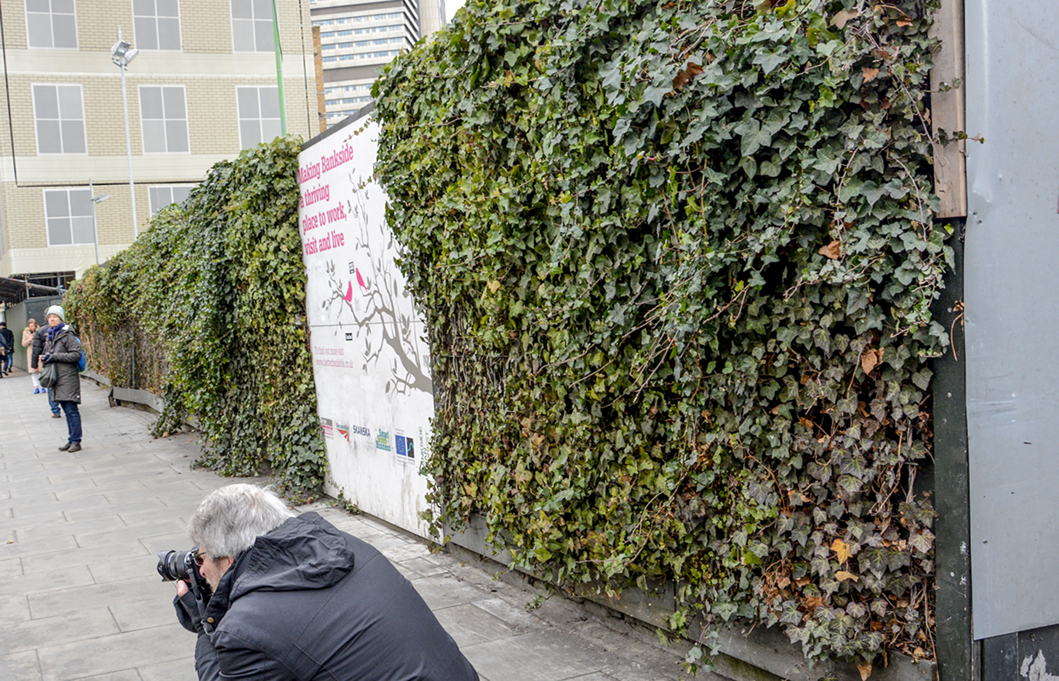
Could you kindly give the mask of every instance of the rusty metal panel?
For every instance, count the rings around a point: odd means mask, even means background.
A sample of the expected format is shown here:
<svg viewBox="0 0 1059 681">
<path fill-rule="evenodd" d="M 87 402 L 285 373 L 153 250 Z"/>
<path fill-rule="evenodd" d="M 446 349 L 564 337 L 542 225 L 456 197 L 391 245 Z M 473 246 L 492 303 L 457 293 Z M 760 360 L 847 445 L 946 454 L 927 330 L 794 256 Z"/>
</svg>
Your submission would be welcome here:
<svg viewBox="0 0 1059 681">
<path fill-rule="evenodd" d="M 969 441 L 973 638 L 995 637 L 1059 623 L 1059 571 L 1055 567 L 1059 543 L 1059 367 L 1055 349 L 1059 335 L 1059 264 L 1059 138 L 1055 124 L 1059 93 L 1059 14 L 1028 0 L 965 0 L 967 59 L 967 134 L 984 139 L 967 143 L 969 202 L 966 245 L 966 319 L 968 431 Z"/>
</svg>

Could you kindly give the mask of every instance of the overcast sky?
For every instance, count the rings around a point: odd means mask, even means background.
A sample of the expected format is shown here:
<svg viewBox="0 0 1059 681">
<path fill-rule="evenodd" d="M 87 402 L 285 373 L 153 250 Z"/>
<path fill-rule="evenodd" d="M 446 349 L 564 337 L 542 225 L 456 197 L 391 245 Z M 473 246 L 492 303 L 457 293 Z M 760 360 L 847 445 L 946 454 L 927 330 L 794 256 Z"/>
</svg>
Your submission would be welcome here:
<svg viewBox="0 0 1059 681">
<path fill-rule="evenodd" d="M 457 10 L 461 8 L 464 4 L 464 0 L 446 0 L 445 5 L 446 15 L 447 13 L 446 22 L 451 21 Z"/>
</svg>

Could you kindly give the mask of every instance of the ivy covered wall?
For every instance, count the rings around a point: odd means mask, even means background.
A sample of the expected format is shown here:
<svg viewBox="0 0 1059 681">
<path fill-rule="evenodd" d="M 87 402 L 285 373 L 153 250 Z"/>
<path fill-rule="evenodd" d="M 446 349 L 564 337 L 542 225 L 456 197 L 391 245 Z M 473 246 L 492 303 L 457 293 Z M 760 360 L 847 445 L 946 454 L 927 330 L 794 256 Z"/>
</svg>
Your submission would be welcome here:
<svg viewBox="0 0 1059 681">
<path fill-rule="evenodd" d="M 91 368 L 109 377 L 115 385 L 148 390 L 165 397 L 166 409 L 154 426 L 158 435 L 174 430 L 186 414 L 197 417 L 207 451 L 200 463 L 228 475 L 255 475 L 268 465 L 276 474 L 281 487 L 294 494 L 314 493 L 322 483 L 326 460 L 316 412 L 315 386 L 305 323 L 305 278 L 298 227 L 297 140 L 279 139 L 242 153 L 234 162 L 217 164 L 184 204 L 160 211 L 133 245 L 101 267 L 92 267 L 65 297 L 69 313 L 85 345 Z"/>
<path fill-rule="evenodd" d="M 436 528 L 483 515 L 495 541 L 524 566 L 609 590 L 667 582 L 679 585 L 674 632 L 699 615 L 709 635 L 731 621 L 781 627 L 809 658 L 851 658 L 867 674 L 886 648 L 929 659 L 933 654 L 933 510 L 919 472 L 931 455 L 930 359 L 946 350 L 947 334 L 929 314 L 951 260 L 944 229 L 933 221 L 929 92 L 931 3 L 924 0 L 709 1 L 663 0 L 471 0 L 448 28 L 391 64 L 373 92 L 383 129 L 377 171 L 391 198 L 389 221 L 406 251 L 401 265 L 429 323 L 437 406 L 431 461 Z"/>
</svg>

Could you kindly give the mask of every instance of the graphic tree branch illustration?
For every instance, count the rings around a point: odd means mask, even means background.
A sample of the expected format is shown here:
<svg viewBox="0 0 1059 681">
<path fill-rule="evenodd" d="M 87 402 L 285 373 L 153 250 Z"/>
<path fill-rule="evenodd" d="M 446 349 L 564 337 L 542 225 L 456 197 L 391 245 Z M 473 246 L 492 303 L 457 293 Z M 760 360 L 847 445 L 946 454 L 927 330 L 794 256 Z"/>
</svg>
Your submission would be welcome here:
<svg viewBox="0 0 1059 681">
<path fill-rule="evenodd" d="M 366 333 L 363 370 L 378 366 L 386 347 L 393 352 L 392 375 L 385 388 L 387 393 L 406 394 L 411 391 L 433 392 L 433 386 L 425 362 L 413 315 L 400 310 L 399 301 L 409 298 L 396 274 L 393 255 L 398 250 L 392 234 L 383 226 L 376 227 L 377 239 L 372 243 L 372 222 L 367 211 L 369 191 L 373 188 L 366 181 L 350 173 L 349 180 L 354 188 L 353 199 L 347 203 L 347 220 L 353 224 L 353 244 L 358 254 L 366 254 L 367 258 L 356 263 L 357 271 L 351 271 L 349 281 L 344 284 L 338 276 L 335 261 L 329 260 L 326 267 L 332 296 L 322 304 L 327 310 L 337 304 L 349 310 L 355 322 L 362 327 L 377 326 L 382 331 L 382 345 L 372 348 L 372 333 Z M 353 302 L 359 296 L 365 310 L 359 313 Z M 366 261 L 367 271 L 359 266 Z"/>
</svg>

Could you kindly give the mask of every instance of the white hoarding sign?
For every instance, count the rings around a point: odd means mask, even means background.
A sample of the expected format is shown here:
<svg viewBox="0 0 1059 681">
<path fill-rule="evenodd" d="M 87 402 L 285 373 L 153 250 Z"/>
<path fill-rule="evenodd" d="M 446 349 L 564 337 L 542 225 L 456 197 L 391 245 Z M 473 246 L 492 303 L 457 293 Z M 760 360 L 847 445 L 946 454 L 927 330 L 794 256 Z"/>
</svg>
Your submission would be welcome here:
<svg viewBox="0 0 1059 681">
<path fill-rule="evenodd" d="M 365 117 L 310 143 L 299 155 L 300 208 L 299 219 L 307 281 L 307 305 L 319 414 L 327 448 L 329 473 L 325 489 L 334 496 L 340 493 L 367 513 L 424 537 L 429 527 L 418 515 L 426 509 L 427 481 L 418 471 L 427 450 L 434 405 L 425 328 L 395 262 L 399 249 L 385 221 L 386 194 L 372 177 L 377 151 L 378 125 Z"/>
</svg>

